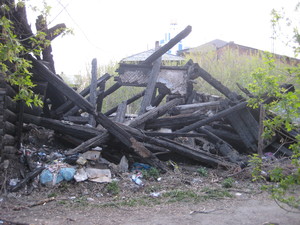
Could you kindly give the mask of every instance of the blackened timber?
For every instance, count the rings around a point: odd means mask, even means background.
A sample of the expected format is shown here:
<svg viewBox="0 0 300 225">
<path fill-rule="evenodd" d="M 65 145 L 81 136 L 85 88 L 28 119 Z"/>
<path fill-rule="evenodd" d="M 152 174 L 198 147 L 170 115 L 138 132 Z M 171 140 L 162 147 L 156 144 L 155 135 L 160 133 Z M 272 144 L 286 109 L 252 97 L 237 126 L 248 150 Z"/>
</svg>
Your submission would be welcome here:
<svg viewBox="0 0 300 225">
<path fill-rule="evenodd" d="M 95 137 L 92 138 L 82 143 L 75 148 L 70 150 L 64 154 L 66 155 L 70 155 L 87 151 L 89 147 L 96 146 L 96 145 L 100 145 L 108 140 L 109 136 L 109 132 L 105 131 L 104 132 L 104 133 Z"/>
<path fill-rule="evenodd" d="M 233 113 L 226 115 L 226 117 L 229 121 L 231 125 L 234 129 L 236 133 L 240 136 L 248 151 L 252 152 L 252 153 L 257 151 L 257 142 L 255 138 L 252 135 L 247 128 L 247 126 L 242 119 L 239 114 L 240 113 L 234 112 Z"/>
<path fill-rule="evenodd" d="M 213 77 L 206 71 L 202 68 L 196 63 L 195 64 L 191 66 L 191 70 L 189 71 L 193 71 L 194 74 L 199 76 L 202 78 L 212 86 L 224 95 L 229 99 L 233 101 L 236 101 L 238 97 L 239 98 L 237 94 L 233 92 L 225 86 L 219 81 L 217 80 Z"/>
<path fill-rule="evenodd" d="M 41 117 L 39 117 L 27 114 L 24 114 L 24 122 L 28 123 L 32 123 L 36 125 L 45 127 L 46 128 L 51 129 L 55 131 L 63 134 L 67 134 L 84 140 L 87 140 L 94 137 L 102 134 L 103 132 L 98 129 L 79 125 L 74 124 L 72 125 L 64 123 L 58 120 Z"/>
<path fill-rule="evenodd" d="M 237 111 L 246 107 L 247 106 L 247 102 L 243 102 L 236 105 L 222 111 L 217 113 L 214 115 L 203 120 L 199 121 L 195 123 L 184 127 L 176 131 L 176 133 L 179 133 L 188 132 L 202 126 L 219 119 L 232 113 L 233 112 Z"/>
<path fill-rule="evenodd" d="M 200 113 L 186 114 L 160 118 L 156 119 L 152 119 L 146 122 L 146 126 L 145 129 L 152 129 L 169 128 L 173 130 L 176 130 L 188 125 L 195 123 L 208 117 L 201 112 Z"/>
<path fill-rule="evenodd" d="M 56 109 L 55 112 L 57 115 L 64 114 L 67 110 L 71 109 L 74 104 L 73 103 L 71 100 L 68 100 L 67 102 Z M 101 84 L 106 82 L 106 81 L 112 76 L 107 73 L 106 73 L 97 80 L 97 87 L 101 85 Z M 89 93 L 90 87 L 88 87 L 86 88 L 80 92 L 80 96 L 81 95 L 84 97 L 88 95 Z"/>
<path fill-rule="evenodd" d="M 219 106 L 220 105 L 220 101 L 210 101 L 212 102 L 195 103 L 193 104 L 179 105 L 175 107 L 174 108 L 174 113 L 172 114 L 186 113 L 190 113 L 200 109 L 205 109 L 214 107 L 215 108 Z"/>
<path fill-rule="evenodd" d="M 3 137 L 3 144 L 6 146 L 11 146 L 15 145 L 16 141 L 15 137 L 11 135 L 7 134 L 6 133 Z"/>
<path fill-rule="evenodd" d="M 127 100 L 127 104 L 130 104 L 142 97 L 145 93 L 145 90 L 141 92 L 131 98 Z M 108 116 L 117 111 L 118 106 L 117 106 L 113 108 L 104 113 L 104 115 Z"/>
<path fill-rule="evenodd" d="M 151 105 L 151 106 L 156 107 L 159 105 L 168 93 L 168 91 L 160 91 L 160 87 L 159 90 L 159 94 L 152 100 Z"/>
<path fill-rule="evenodd" d="M 140 110 L 138 114 L 139 115 L 143 114 L 146 112 L 146 108 L 151 105 L 151 100 L 153 99 L 155 92 L 156 89 L 155 88 L 158 76 L 160 71 L 161 61 L 161 57 L 160 57 L 156 59 L 153 64 L 153 67 L 148 77 L 147 88 L 146 86 L 145 94 L 143 97 L 141 104 Z M 159 46 L 157 41 L 156 44 L 156 49 L 159 49 Z"/>
<path fill-rule="evenodd" d="M 116 83 L 107 90 L 103 93 L 103 98 L 104 98 L 120 88 L 122 86 L 118 83 Z M 81 107 L 75 106 L 74 107 L 64 114 L 64 116 L 68 116 L 76 114 L 76 113 L 79 109 Z M 99 94 L 101 94 L 100 92 Z"/>
<path fill-rule="evenodd" d="M 93 59 L 92 62 L 91 80 L 90 89 L 90 93 L 89 100 L 93 108 L 96 109 L 96 100 L 97 100 L 96 96 L 96 92 L 97 84 L 96 86 L 97 76 L 97 60 L 95 59 Z M 93 115 L 90 114 L 89 117 L 89 124 L 93 127 L 97 126 L 96 125 L 96 122 Z"/>
<path fill-rule="evenodd" d="M 165 137 L 173 139 L 173 138 L 180 137 L 201 137 L 206 136 L 205 134 L 193 133 L 169 133 L 157 132 L 153 132 L 145 131 L 147 132 L 143 132 L 147 135 L 153 137 Z"/>
<path fill-rule="evenodd" d="M 238 143 L 242 144 L 242 141 L 239 135 L 235 133 L 228 131 L 220 129 L 215 129 L 210 126 L 204 126 L 205 129 L 219 137 L 230 143 L 235 142 L 233 143 Z"/>
<path fill-rule="evenodd" d="M 193 160 L 199 161 L 215 167 L 220 166 L 227 168 L 232 168 L 237 167 L 237 165 L 233 163 L 226 161 L 221 157 L 216 155 L 214 155 L 205 151 L 197 149 L 197 150 L 192 148 L 189 146 L 164 138 L 156 138 L 150 137 L 144 134 L 140 131 L 134 128 L 120 124 L 120 126 L 128 132 L 130 133 L 137 139 L 144 142 L 162 147 L 177 153 L 185 157 L 187 157 Z"/>
<path fill-rule="evenodd" d="M 115 123 L 108 119 L 104 114 L 100 113 L 96 114 L 94 112 L 95 120 L 110 132 L 108 133 L 110 133 L 126 146 L 130 149 L 136 154 L 143 160 L 153 166 L 160 169 L 161 171 L 166 172 L 167 167 L 141 143 L 137 141 L 134 137 L 121 128 Z M 90 109 L 89 112 L 90 114 L 94 114 Z"/>
<path fill-rule="evenodd" d="M 256 141 L 258 141 L 259 129 L 259 124 L 255 119 L 248 109 L 249 108 L 245 108 L 241 110 L 240 109 L 239 114 L 246 125 L 246 127 L 249 132 Z"/>
<path fill-rule="evenodd" d="M 231 162 L 236 163 L 241 165 L 245 165 L 245 164 L 240 157 L 238 152 L 229 144 L 225 141 L 204 128 L 199 128 L 196 130 L 207 135 L 209 139 L 215 143 L 217 144 L 215 145 L 218 151 Z"/>
<path fill-rule="evenodd" d="M 157 59 L 160 57 L 173 47 L 179 42 L 183 39 L 189 35 L 192 30 L 192 27 L 190 26 L 188 26 L 173 38 L 166 44 L 156 51 L 145 60 L 142 64 L 148 65 L 152 63 Z"/>
<path fill-rule="evenodd" d="M 88 117 L 76 116 L 67 116 L 62 118 L 64 119 L 64 120 L 75 123 L 76 124 L 87 124 L 89 119 Z"/>
<path fill-rule="evenodd" d="M 121 123 L 123 123 L 125 120 L 125 116 L 127 108 L 127 101 L 123 101 L 123 102 L 119 104 L 116 115 L 114 119 L 114 121 Z"/>
<path fill-rule="evenodd" d="M 184 102 L 184 99 L 180 98 L 176 98 L 172 100 L 161 106 L 155 108 L 139 116 L 133 120 L 129 121 L 127 124 L 132 127 L 138 127 L 142 125 L 148 121 L 148 120 L 156 118 L 163 115 L 169 110 L 173 107 Z"/>
<path fill-rule="evenodd" d="M 99 86 L 99 93 L 101 93 L 97 95 L 97 96 L 96 105 L 97 103 L 96 110 L 98 112 L 102 112 L 103 101 L 105 96 L 104 95 L 106 83 L 106 81 L 102 82 Z"/>
<path fill-rule="evenodd" d="M 74 90 L 65 83 L 57 76 L 54 74 L 45 66 L 40 62 L 30 55 L 27 55 L 28 59 L 32 62 L 33 67 L 40 73 L 37 74 L 46 80 L 53 85 L 53 88 L 58 92 L 65 96 L 74 102 L 77 106 L 86 111 L 94 111 L 93 106 Z"/>
</svg>

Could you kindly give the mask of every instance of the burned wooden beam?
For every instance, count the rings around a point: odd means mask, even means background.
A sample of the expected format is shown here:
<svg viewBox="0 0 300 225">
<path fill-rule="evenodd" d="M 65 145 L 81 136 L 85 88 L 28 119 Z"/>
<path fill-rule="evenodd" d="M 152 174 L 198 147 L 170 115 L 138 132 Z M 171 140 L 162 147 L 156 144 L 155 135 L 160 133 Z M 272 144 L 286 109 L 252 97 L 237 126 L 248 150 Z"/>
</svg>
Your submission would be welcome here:
<svg viewBox="0 0 300 225">
<path fill-rule="evenodd" d="M 90 91 L 89 100 L 93 108 L 96 109 L 96 104 L 97 96 L 96 91 L 97 87 L 96 83 L 97 79 L 97 59 L 93 59 L 92 61 L 92 65 L 91 78 Z M 96 122 L 94 116 L 90 114 L 89 117 L 89 124 L 93 127 L 97 126 L 96 125 Z"/>
<path fill-rule="evenodd" d="M 102 94 L 102 93 L 99 92 L 98 95 L 100 95 L 101 94 L 103 97 L 104 98 L 117 90 L 122 86 L 118 83 L 116 83 L 112 86 Z M 74 106 L 74 107 L 64 114 L 64 116 L 71 116 L 77 113 L 80 108 L 79 106 Z"/>
<path fill-rule="evenodd" d="M 56 109 L 55 112 L 56 115 L 61 115 L 65 113 L 66 111 L 71 109 L 74 104 L 71 100 L 68 100 L 67 102 Z M 97 80 L 97 87 L 104 83 L 109 79 L 110 79 L 111 75 L 107 73 L 106 73 Z M 91 87 L 87 87 L 79 93 L 81 96 L 85 97 L 89 94 L 90 88 Z"/>
<path fill-rule="evenodd" d="M 83 140 L 87 140 L 96 136 L 103 134 L 105 132 L 98 129 L 74 124 L 65 123 L 61 121 L 53 119 L 35 116 L 27 114 L 24 114 L 24 122 L 26 123 L 30 123 L 50 129 L 63 134 L 71 135 L 71 136 L 79 138 Z"/>
<path fill-rule="evenodd" d="M 223 117 L 228 115 L 232 113 L 233 112 L 237 111 L 246 107 L 247 106 L 247 102 L 242 102 L 238 104 L 222 111 L 217 113 L 214 115 L 203 120 L 197 122 L 193 124 L 186 126 L 185 127 L 180 129 L 175 132 L 177 133 L 184 132 L 188 132 L 202 126 L 219 119 L 223 118 Z"/>
<path fill-rule="evenodd" d="M 155 108 L 151 110 L 128 122 L 126 124 L 132 127 L 138 127 L 142 125 L 151 119 L 156 118 L 164 114 L 173 107 L 179 104 L 182 104 L 184 100 L 185 99 L 179 98 L 175 99 L 174 99 L 161 106 Z"/>
<path fill-rule="evenodd" d="M 183 39 L 189 35 L 192 30 L 192 27 L 190 26 L 188 26 L 173 38 L 166 44 L 156 51 L 145 60 L 142 64 L 147 65 L 151 64 L 152 63 L 157 59 L 160 57 L 173 47 L 179 42 Z"/>
<path fill-rule="evenodd" d="M 146 112 L 146 108 L 151 105 L 151 101 L 153 98 L 155 91 L 156 82 L 159 74 L 161 63 L 161 57 L 160 57 L 156 59 L 153 64 L 153 67 L 149 75 L 149 76 L 146 89 L 145 92 L 145 94 L 142 100 L 140 110 L 138 114 L 140 115 Z M 159 49 L 158 42 L 156 44 L 156 49 Z"/>
<path fill-rule="evenodd" d="M 222 139 L 204 128 L 198 128 L 197 131 L 207 135 L 208 139 L 209 139 L 214 143 L 216 143 L 216 145 L 215 145 L 220 154 L 225 157 L 231 162 L 238 164 L 244 167 L 246 164 L 246 163 L 245 161 L 244 163 L 239 154 L 232 146 Z"/>
<path fill-rule="evenodd" d="M 130 104 L 142 97 L 145 93 L 145 90 L 141 92 L 131 98 L 127 100 L 127 104 Z M 104 113 L 104 115 L 108 116 L 117 111 L 118 107 L 119 106 L 117 106 L 113 108 Z"/>
<path fill-rule="evenodd" d="M 222 157 L 215 155 L 199 149 L 195 149 L 188 146 L 169 139 L 163 138 L 157 138 L 149 137 L 138 130 L 131 127 L 126 126 L 120 124 L 121 127 L 134 136 L 139 140 L 144 142 L 162 147 L 177 153 L 183 156 L 209 165 L 214 167 L 221 166 L 227 168 L 234 168 L 238 166 L 239 165 L 224 160 Z"/>
<path fill-rule="evenodd" d="M 164 117 L 162 118 L 152 119 L 146 122 L 146 129 L 152 129 L 169 128 L 173 130 L 176 130 L 189 125 L 197 122 L 206 118 L 208 117 L 202 114 L 202 112 L 197 112 L 199 113 L 187 114 L 172 116 Z"/>
<path fill-rule="evenodd" d="M 119 104 L 117 111 L 116 116 L 114 119 L 114 121 L 121 123 L 123 123 L 125 121 L 125 117 L 127 106 L 127 101 L 123 101 L 123 102 Z"/>
<path fill-rule="evenodd" d="M 213 101 L 209 102 L 197 103 L 191 104 L 179 105 L 175 107 L 174 108 L 172 114 L 177 115 L 175 114 L 187 113 L 191 113 L 197 110 L 211 108 L 216 108 L 220 105 L 220 101 Z"/>
<path fill-rule="evenodd" d="M 194 64 L 193 64 L 189 70 L 191 74 L 195 74 L 192 76 L 199 76 L 202 78 L 212 86 L 224 95 L 229 99 L 235 102 L 238 100 L 239 100 L 243 99 L 239 96 L 234 92 L 233 92 L 225 86 L 219 81 L 217 80 L 213 77 L 206 71 L 202 68 L 196 63 Z"/>
</svg>

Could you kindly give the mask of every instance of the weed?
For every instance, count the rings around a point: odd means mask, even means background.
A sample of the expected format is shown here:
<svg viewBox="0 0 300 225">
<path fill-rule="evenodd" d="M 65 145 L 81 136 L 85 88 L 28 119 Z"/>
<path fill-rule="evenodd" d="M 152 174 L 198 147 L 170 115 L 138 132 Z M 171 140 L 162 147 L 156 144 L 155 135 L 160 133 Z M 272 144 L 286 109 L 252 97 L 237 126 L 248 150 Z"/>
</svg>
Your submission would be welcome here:
<svg viewBox="0 0 300 225">
<path fill-rule="evenodd" d="M 50 198 L 55 197 L 53 198 L 57 197 L 57 193 L 53 192 L 53 193 L 48 194 L 48 198 Z"/>
<path fill-rule="evenodd" d="M 115 181 L 110 182 L 112 183 L 107 184 L 105 188 L 107 193 L 110 193 L 112 195 L 118 195 L 120 191 L 120 189 L 117 182 Z"/>
<path fill-rule="evenodd" d="M 227 190 L 219 189 L 211 189 L 207 187 L 208 188 L 203 188 L 202 191 L 203 192 L 207 195 L 204 196 L 204 199 L 217 199 L 221 198 L 230 197 L 230 198 L 233 197 Z"/>
<path fill-rule="evenodd" d="M 200 167 L 200 169 L 199 167 L 197 171 L 200 176 L 207 177 L 208 176 L 208 172 L 206 168 L 204 167 Z"/>
<path fill-rule="evenodd" d="M 68 203 L 66 201 L 62 200 L 57 202 L 59 203 L 58 204 L 62 205 L 66 205 Z"/>
<path fill-rule="evenodd" d="M 175 190 L 167 192 L 162 195 L 163 197 L 170 198 L 169 201 L 170 202 L 174 202 L 187 201 L 191 200 L 198 201 L 200 200 L 200 196 L 196 193 L 192 191 L 188 190 L 187 191 L 179 190 Z"/>
<path fill-rule="evenodd" d="M 229 188 L 233 187 L 234 183 L 234 179 L 231 178 L 227 178 L 223 180 L 222 183 L 222 187 L 225 188 Z"/>
<path fill-rule="evenodd" d="M 257 154 L 253 154 L 253 155 L 249 161 L 251 166 L 253 167 L 252 174 L 251 172 L 252 177 L 252 181 L 254 181 L 265 180 L 265 179 L 262 175 L 262 167 L 263 163 L 262 162 L 262 158 Z"/>
<path fill-rule="evenodd" d="M 159 179 L 160 174 L 159 170 L 153 167 L 152 167 L 148 170 L 142 170 L 142 174 L 144 179 L 148 180 L 152 179 L 157 180 L 158 177 Z"/>
</svg>

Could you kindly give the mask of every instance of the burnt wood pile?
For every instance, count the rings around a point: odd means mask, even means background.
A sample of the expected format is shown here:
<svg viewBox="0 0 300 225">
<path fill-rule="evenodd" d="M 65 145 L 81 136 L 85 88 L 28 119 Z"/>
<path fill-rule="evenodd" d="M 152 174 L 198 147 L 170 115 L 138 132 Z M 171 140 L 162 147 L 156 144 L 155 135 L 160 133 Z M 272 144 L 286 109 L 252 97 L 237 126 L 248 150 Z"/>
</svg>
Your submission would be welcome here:
<svg viewBox="0 0 300 225">
<path fill-rule="evenodd" d="M 107 73 L 97 79 L 97 60 L 92 60 L 92 80 L 91 85 L 79 93 L 65 83 L 60 77 L 55 74 L 54 62 L 51 53 L 51 46 L 44 50 L 43 57 L 28 55 L 24 56 L 32 63 L 33 80 L 37 85 L 35 92 L 42 95 L 44 103 L 43 109 L 25 110 L 17 110 L 17 106 L 11 108 L 9 99 L 10 95 L 9 88 L 0 88 L 1 113 L 2 133 L 2 158 L 15 153 L 15 149 L 10 151 L 11 144 L 22 127 L 16 129 L 10 128 L 16 125 L 15 121 L 22 121 L 26 123 L 32 123 L 55 131 L 58 138 L 74 146 L 64 153 L 70 155 L 84 152 L 95 146 L 101 146 L 103 150 L 103 157 L 117 164 L 123 155 L 134 160 L 147 163 L 163 171 L 168 170 L 165 161 L 169 159 L 189 162 L 200 163 L 206 166 L 228 168 L 244 167 L 247 163 L 247 155 L 257 153 L 259 138 L 259 110 L 255 110 L 248 107 L 245 98 L 231 91 L 198 65 L 190 60 L 183 66 L 163 66 L 160 57 L 191 32 L 192 27 L 188 26 L 165 45 L 157 48 L 155 52 L 140 64 L 130 64 L 120 63 L 117 71 L 119 76 L 115 78 L 115 84 L 107 89 L 105 83 L 113 77 Z M 122 86 L 134 86 L 145 87 L 144 91 L 120 103 L 106 112 L 102 110 L 103 99 L 118 90 Z M 201 77 L 226 97 L 221 97 L 200 93 L 193 89 L 194 79 Z M 277 135 L 272 141 L 264 144 L 264 151 L 269 151 L 284 155 L 291 156 L 292 152 L 285 145 L 280 143 L 281 136 Z M 141 102 L 139 111 L 135 118 L 128 119 L 126 115 L 126 107 L 140 98 Z M 26 20 L 20 21 L 31 35 L 32 33 Z M 52 31 L 40 23 L 37 23 L 37 28 Z M 291 139 L 296 135 L 284 132 L 287 138 Z M 84 112 L 88 113 L 88 118 L 80 115 Z M 49 40 L 55 38 L 49 34 Z"/>
</svg>

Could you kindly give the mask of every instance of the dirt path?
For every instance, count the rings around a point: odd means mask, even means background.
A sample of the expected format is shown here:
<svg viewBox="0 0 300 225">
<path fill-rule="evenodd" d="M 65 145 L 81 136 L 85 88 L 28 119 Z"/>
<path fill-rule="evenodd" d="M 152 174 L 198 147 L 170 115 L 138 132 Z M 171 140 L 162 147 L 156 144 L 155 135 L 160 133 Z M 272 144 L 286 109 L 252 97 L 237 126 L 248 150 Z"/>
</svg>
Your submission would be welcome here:
<svg viewBox="0 0 300 225">
<path fill-rule="evenodd" d="M 51 202 L 44 205 L 23 209 L 19 211 L 14 211 L 5 207 L 1 211 L 0 218 L 11 221 L 40 225 L 73 224 L 82 224 L 87 225 L 92 224 L 123 225 L 127 224 L 148 225 L 179 224 L 224 225 L 261 225 L 267 222 L 276 223 L 282 225 L 300 225 L 300 214 L 287 212 L 279 207 L 274 201 L 269 199 L 264 194 L 260 194 L 252 197 L 217 200 L 210 200 L 195 204 L 185 202 L 181 202 L 166 204 L 161 204 L 149 207 L 144 206 L 130 207 L 97 207 L 88 204 L 88 205 L 69 208 L 56 202 Z M 192 210 L 197 212 L 191 214 Z"/>
</svg>

